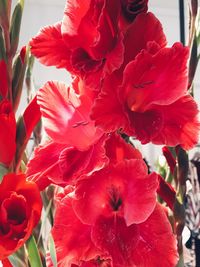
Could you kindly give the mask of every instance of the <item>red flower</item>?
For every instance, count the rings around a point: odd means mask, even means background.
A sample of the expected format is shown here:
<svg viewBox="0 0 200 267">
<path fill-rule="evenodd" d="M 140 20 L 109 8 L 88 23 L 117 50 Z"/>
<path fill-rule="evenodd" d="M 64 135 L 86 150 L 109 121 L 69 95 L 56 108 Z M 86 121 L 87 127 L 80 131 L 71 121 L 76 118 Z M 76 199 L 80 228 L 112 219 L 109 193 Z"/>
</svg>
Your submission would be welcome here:
<svg viewBox="0 0 200 267">
<path fill-rule="evenodd" d="M 63 267 L 94 267 L 92 266 L 107 267 L 115 266 L 124 267 L 140 266 L 145 267 L 155 267 L 158 261 L 161 267 L 174 267 L 178 260 L 176 239 L 172 232 L 171 226 L 161 205 L 157 205 L 149 217 L 144 222 L 127 226 L 123 217 L 114 214 L 109 217 L 101 215 L 98 217 L 93 226 L 84 224 L 80 221 L 73 209 L 71 203 L 73 199 L 68 195 L 61 199 L 57 206 L 55 217 L 55 222 L 52 230 L 52 234 L 54 239 L 57 257 L 58 266 Z M 49 267 L 53 265 L 49 262 Z"/>
<path fill-rule="evenodd" d="M 4 60 L 0 60 L 0 71 L 1 75 L 0 80 L 0 100 L 2 95 L 3 99 L 4 98 L 7 96 L 8 90 L 7 72 L 7 68 L 6 64 Z"/>
<path fill-rule="evenodd" d="M 72 73 L 93 81 L 93 85 L 99 80 L 104 73 L 111 72 L 122 64 L 123 58 L 123 53 L 122 36 L 120 36 L 118 29 L 118 23 L 120 12 L 120 0 L 104 0 L 100 1 L 94 0 L 88 0 L 87 2 L 79 0 L 77 1 L 68 0 L 66 4 L 64 16 L 62 23 L 56 24 L 52 26 L 44 28 L 36 37 L 32 39 L 30 43 L 32 52 L 43 64 L 50 65 L 54 65 L 59 68 L 65 68 Z"/>
<path fill-rule="evenodd" d="M 38 102 L 40 106 L 46 132 L 48 133 L 52 140 L 36 149 L 34 155 L 33 159 L 29 162 L 27 174 L 29 180 L 34 180 L 42 191 L 50 183 L 58 184 L 62 186 L 65 186 L 70 183 L 75 184 L 78 179 L 83 175 L 88 175 L 104 167 L 108 160 L 105 154 L 105 150 L 104 145 L 107 138 L 100 129 L 97 129 L 89 117 L 89 114 L 92 103 L 89 97 L 77 95 L 72 88 L 67 88 L 64 84 L 56 82 L 49 82 L 38 92 Z"/>
<path fill-rule="evenodd" d="M 92 117 L 96 120 L 96 124 L 101 126 L 107 131 L 115 130 L 120 127 L 129 135 L 133 135 L 144 144 L 150 142 L 157 144 L 165 144 L 170 146 L 174 146 L 181 144 L 186 150 L 192 147 L 198 142 L 198 131 L 199 127 L 198 114 L 198 108 L 192 97 L 187 94 L 187 67 L 188 51 L 180 44 L 176 44 L 171 48 L 159 48 L 155 46 L 149 46 L 150 51 L 143 50 L 136 58 L 127 65 L 123 73 L 123 82 L 118 81 L 118 86 L 116 91 L 111 93 L 111 89 L 110 84 L 114 83 L 117 84 L 114 74 L 108 78 L 109 82 L 105 81 L 102 91 L 94 106 Z M 106 118 L 111 114 L 112 121 Z M 108 100 L 111 104 L 107 105 Z M 107 99 L 110 95 L 110 101 Z M 116 118 L 118 120 L 115 125 Z"/>
<path fill-rule="evenodd" d="M 12 111 L 12 107 L 10 102 L 7 100 L 4 100 L 0 101 L 0 163 L 4 163 L 7 167 L 11 163 L 14 157 L 16 148 L 16 141 L 15 143 L 16 135 L 16 124 L 14 112 Z"/>
<path fill-rule="evenodd" d="M 157 175 L 154 173 L 148 175 L 146 165 L 142 159 L 132 159 L 130 160 L 124 160 L 113 166 L 110 166 L 92 174 L 89 179 L 82 179 L 77 185 L 75 193 L 76 198 L 72 202 L 74 210 L 82 222 L 88 224 L 94 224 L 97 218 L 102 215 L 108 217 L 108 218 L 116 215 L 124 218 L 128 226 L 134 223 L 140 223 L 146 220 L 148 216 L 152 213 L 156 203 L 156 191 L 158 186 Z"/>
<path fill-rule="evenodd" d="M 39 191 L 35 183 L 26 181 L 24 174 L 15 175 L 17 174 L 8 174 L 3 177 L 3 181 L 0 185 L 0 260 L 5 258 L 14 252 L 20 247 L 21 247 L 31 234 L 33 229 L 37 224 L 40 218 L 42 204 Z"/>
</svg>

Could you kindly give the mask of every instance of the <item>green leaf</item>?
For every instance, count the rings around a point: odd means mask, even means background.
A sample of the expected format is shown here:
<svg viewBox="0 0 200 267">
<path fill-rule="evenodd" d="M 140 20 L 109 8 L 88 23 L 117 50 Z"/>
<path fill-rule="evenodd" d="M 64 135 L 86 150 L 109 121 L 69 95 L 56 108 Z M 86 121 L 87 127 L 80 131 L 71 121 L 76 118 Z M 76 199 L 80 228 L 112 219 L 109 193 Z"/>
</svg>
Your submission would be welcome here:
<svg viewBox="0 0 200 267">
<path fill-rule="evenodd" d="M 184 261 L 183 254 L 182 254 L 180 255 L 179 256 L 179 260 L 177 265 L 175 266 L 178 267 L 184 267 Z"/>
<path fill-rule="evenodd" d="M 0 0 L 0 23 L 4 29 L 4 27 L 7 28 L 8 28 L 9 22 L 9 18 L 8 20 L 9 16 L 10 7 L 11 3 L 10 0 Z"/>
<path fill-rule="evenodd" d="M 49 241 L 49 245 L 50 255 L 53 265 L 53 267 L 57 267 L 57 259 L 56 255 L 55 244 L 52 236 L 50 233 Z"/>
<path fill-rule="evenodd" d="M 4 175 L 8 173 L 8 169 L 2 164 L 0 162 L 0 183 L 2 180 Z"/>
<path fill-rule="evenodd" d="M 6 58 L 5 43 L 2 30 L 1 25 L 0 28 L 0 61 L 2 58 L 5 62 Z"/>
<path fill-rule="evenodd" d="M 43 267 L 41 259 L 39 253 L 35 240 L 34 236 L 32 235 L 28 240 L 26 243 L 27 253 L 28 251 L 28 256 L 30 264 L 31 267 Z"/>
<path fill-rule="evenodd" d="M 25 263 L 19 258 L 14 254 L 10 256 L 9 255 L 9 260 L 13 266 L 14 267 L 16 266 L 21 267 L 26 267 Z"/>
<path fill-rule="evenodd" d="M 20 0 L 15 7 L 12 17 L 11 23 L 10 34 L 11 52 L 14 57 L 15 54 L 18 46 L 19 40 L 19 36 L 21 24 L 22 15 L 23 11 L 24 4 L 24 0 Z"/>
</svg>

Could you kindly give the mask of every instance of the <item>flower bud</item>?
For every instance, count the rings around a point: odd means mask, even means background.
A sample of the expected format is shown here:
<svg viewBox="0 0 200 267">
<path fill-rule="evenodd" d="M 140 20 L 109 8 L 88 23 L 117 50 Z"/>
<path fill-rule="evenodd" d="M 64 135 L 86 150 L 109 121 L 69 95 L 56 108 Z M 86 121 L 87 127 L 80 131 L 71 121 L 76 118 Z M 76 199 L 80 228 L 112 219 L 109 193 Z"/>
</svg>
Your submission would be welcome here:
<svg viewBox="0 0 200 267">
<path fill-rule="evenodd" d="M 10 34 L 11 52 L 12 55 L 15 55 L 18 45 L 19 40 L 19 36 L 21 23 L 22 16 L 24 4 L 24 0 L 20 0 L 15 7 L 12 17 L 11 23 Z"/>
</svg>

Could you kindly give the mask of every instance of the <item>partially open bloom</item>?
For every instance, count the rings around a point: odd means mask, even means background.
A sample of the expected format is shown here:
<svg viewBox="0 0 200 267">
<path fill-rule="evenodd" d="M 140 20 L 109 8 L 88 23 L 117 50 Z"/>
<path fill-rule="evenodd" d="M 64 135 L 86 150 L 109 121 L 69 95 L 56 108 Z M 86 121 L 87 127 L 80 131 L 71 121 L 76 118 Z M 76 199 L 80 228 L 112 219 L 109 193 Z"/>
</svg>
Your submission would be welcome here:
<svg viewBox="0 0 200 267">
<path fill-rule="evenodd" d="M 95 0 L 83 1 L 81 0 L 77 1 L 67 0 L 64 15 L 62 22 L 49 27 L 43 28 L 40 32 L 30 43 L 32 53 L 44 64 L 52 66 L 53 65 L 59 68 L 65 68 L 72 73 L 80 76 L 84 79 L 92 81 L 93 85 L 106 73 L 111 72 L 122 64 L 123 58 L 123 52 L 122 37 L 119 32 L 118 27 L 118 23 L 120 12 L 120 0 L 114 1 L 107 0 L 99 1 Z"/>
<path fill-rule="evenodd" d="M 7 166 L 10 164 L 14 157 L 16 149 L 16 124 L 14 112 L 13 112 L 11 103 L 7 100 L 3 99 L 5 100 L 0 101 L 0 163 L 2 163 Z"/>
<path fill-rule="evenodd" d="M 42 204 L 39 191 L 37 185 L 33 182 L 29 182 L 25 180 L 25 175 L 21 174 L 8 174 L 3 177 L 3 181 L 0 185 L 0 260 L 5 258 L 14 252 L 25 243 L 25 242 L 30 236 L 34 227 L 36 226 L 40 218 Z"/>
</svg>

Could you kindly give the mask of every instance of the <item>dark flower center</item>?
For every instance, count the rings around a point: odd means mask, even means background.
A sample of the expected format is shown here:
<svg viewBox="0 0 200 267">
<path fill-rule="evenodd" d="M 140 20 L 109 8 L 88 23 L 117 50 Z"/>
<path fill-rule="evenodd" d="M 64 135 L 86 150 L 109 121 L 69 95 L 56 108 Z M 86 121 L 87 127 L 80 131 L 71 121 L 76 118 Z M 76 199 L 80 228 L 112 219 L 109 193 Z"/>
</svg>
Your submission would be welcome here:
<svg viewBox="0 0 200 267">
<path fill-rule="evenodd" d="M 137 15 L 141 13 L 145 13 L 147 10 L 147 0 L 121 0 L 122 4 L 122 7 L 123 13 L 127 20 L 133 21 Z"/>
<path fill-rule="evenodd" d="M 109 203 L 113 211 L 118 211 L 120 207 L 122 204 L 122 200 L 120 196 L 119 189 L 113 186 L 109 189 Z"/>
</svg>

